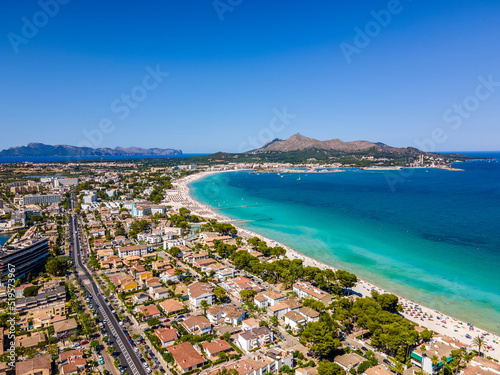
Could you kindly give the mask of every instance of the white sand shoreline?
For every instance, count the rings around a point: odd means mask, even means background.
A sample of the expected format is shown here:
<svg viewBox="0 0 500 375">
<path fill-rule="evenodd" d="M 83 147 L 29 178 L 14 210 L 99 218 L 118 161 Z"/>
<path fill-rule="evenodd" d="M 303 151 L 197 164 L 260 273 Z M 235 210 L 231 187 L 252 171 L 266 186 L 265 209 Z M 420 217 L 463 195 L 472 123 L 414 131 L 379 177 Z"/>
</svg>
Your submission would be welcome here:
<svg viewBox="0 0 500 375">
<path fill-rule="evenodd" d="M 494 350 L 484 350 L 485 355 L 500 361 L 500 339 L 498 335 L 476 327 L 471 327 L 468 323 L 439 312 L 434 309 L 423 306 L 406 298 L 398 296 L 405 310 L 403 316 L 409 320 L 438 333 L 452 338 L 467 345 L 471 345 L 472 340 L 465 337 L 468 333 L 472 338 L 483 334 L 487 345 Z M 210 175 L 226 172 L 234 172 L 233 170 L 225 171 L 201 172 L 178 180 L 173 183 L 175 189 L 179 194 L 174 200 L 190 210 L 193 214 L 226 222 L 234 222 L 235 220 L 217 212 L 209 206 L 195 200 L 191 195 L 188 184 Z M 336 270 L 333 266 L 325 264 L 295 250 L 282 243 L 270 239 L 254 232 L 235 225 L 238 230 L 238 235 L 244 238 L 257 237 L 265 241 L 271 246 L 279 245 L 286 249 L 286 256 L 291 259 L 302 259 L 304 265 L 317 267 L 321 269 L 329 268 Z M 370 296 L 373 289 L 383 293 L 387 291 L 364 280 L 360 279 L 353 291 L 365 296 Z"/>
</svg>

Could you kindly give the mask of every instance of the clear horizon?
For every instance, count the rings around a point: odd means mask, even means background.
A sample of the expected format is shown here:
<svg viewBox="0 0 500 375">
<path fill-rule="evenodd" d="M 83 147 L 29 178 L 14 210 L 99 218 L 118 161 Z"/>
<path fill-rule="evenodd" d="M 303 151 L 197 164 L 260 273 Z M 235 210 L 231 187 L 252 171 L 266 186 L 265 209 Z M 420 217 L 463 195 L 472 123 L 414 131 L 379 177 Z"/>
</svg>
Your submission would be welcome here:
<svg viewBox="0 0 500 375">
<path fill-rule="evenodd" d="M 425 151 L 491 151 L 500 149 L 500 65 L 500 3 L 490 0 L 429 3 L 406 0 L 364 1 L 336 4 L 324 1 L 305 3 L 297 1 L 198 1 L 155 4 L 57 0 L 43 0 L 29 3 L 10 2 L 4 3 L 0 18 L 0 80 L 3 90 L 0 107 L 0 150 L 36 142 L 52 145 L 62 144 L 98 148 L 131 147 L 180 149 L 185 153 L 240 152 L 256 148 L 275 138 L 285 139 L 296 133 L 321 140 L 338 138 L 344 141 L 366 140 L 398 147 L 415 147 Z"/>
</svg>

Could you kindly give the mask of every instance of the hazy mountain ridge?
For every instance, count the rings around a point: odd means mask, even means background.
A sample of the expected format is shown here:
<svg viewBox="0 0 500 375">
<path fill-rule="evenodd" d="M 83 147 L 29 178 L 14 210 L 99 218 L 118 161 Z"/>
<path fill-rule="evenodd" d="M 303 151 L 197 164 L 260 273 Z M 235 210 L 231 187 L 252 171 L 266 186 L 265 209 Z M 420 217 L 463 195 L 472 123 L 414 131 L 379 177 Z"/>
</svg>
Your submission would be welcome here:
<svg viewBox="0 0 500 375">
<path fill-rule="evenodd" d="M 82 147 L 67 145 L 48 145 L 41 143 L 30 143 L 26 146 L 21 146 L 13 147 L 0 151 L 0 156 L 12 157 L 15 156 L 72 156 L 82 157 L 91 156 L 111 156 L 134 155 L 182 155 L 182 150 L 167 148 L 168 149 L 152 148 L 129 147 L 127 148 L 119 147 L 113 148 L 98 148 Z"/>
</svg>

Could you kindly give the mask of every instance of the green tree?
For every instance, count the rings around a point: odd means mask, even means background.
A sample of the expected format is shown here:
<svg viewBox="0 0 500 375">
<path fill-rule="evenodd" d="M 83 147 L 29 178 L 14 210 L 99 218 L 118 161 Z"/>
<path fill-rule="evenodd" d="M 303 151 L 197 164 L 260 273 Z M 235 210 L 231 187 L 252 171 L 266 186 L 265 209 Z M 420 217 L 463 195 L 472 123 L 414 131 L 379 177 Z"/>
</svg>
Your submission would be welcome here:
<svg viewBox="0 0 500 375">
<path fill-rule="evenodd" d="M 345 374 L 344 370 L 337 364 L 332 362 L 323 361 L 319 363 L 318 370 L 318 375 L 341 375 Z"/>
<path fill-rule="evenodd" d="M 222 302 L 226 301 L 227 297 L 226 291 L 222 288 L 218 286 L 214 288 L 213 292 L 215 295 L 218 301 Z"/>
<path fill-rule="evenodd" d="M 100 345 L 99 341 L 97 340 L 92 340 L 90 343 L 90 348 L 95 350 L 97 351 L 99 349 Z"/>
<path fill-rule="evenodd" d="M 30 286 L 26 288 L 25 288 L 23 292 L 23 296 L 26 297 L 28 297 L 37 296 L 38 294 L 39 287 L 37 286 Z"/>
<path fill-rule="evenodd" d="M 433 332 L 425 328 L 420 334 L 420 338 L 425 342 L 429 341 L 433 336 Z"/>
<path fill-rule="evenodd" d="M 178 257 L 179 257 L 182 252 L 179 248 L 174 246 L 175 247 L 170 248 L 169 253 L 173 256 L 177 258 Z"/>
<path fill-rule="evenodd" d="M 274 326 L 277 327 L 279 324 L 279 320 L 276 316 L 272 316 L 270 319 L 270 323 Z"/>
<path fill-rule="evenodd" d="M 311 344 L 311 350 L 319 355 L 323 357 L 328 357 L 332 352 L 332 351 L 341 346 L 341 342 L 336 336 L 335 332 L 327 321 L 329 318 L 320 318 L 320 321 L 308 323 L 302 334 L 302 338 L 307 342 Z M 326 312 L 324 315 L 328 315 Z"/>
<path fill-rule="evenodd" d="M 395 362 L 394 360 L 390 366 L 390 369 L 397 374 L 401 374 L 403 373 L 405 368 L 404 369 L 404 365 L 402 362 L 395 360 Z"/>
<path fill-rule="evenodd" d="M 238 370 L 237 370 L 233 368 L 231 369 L 223 368 L 219 370 L 218 370 L 216 374 L 217 375 L 239 375 Z"/>
<path fill-rule="evenodd" d="M 148 326 L 150 327 L 160 324 L 160 320 L 157 318 L 152 318 L 147 321 Z"/>
<path fill-rule="evenodd" d="M 240 296 L 244 302 L 252 302 L 257 293 L 255 290 L 249 289 L 245 289 L 240 292 Z"/>
</svg>

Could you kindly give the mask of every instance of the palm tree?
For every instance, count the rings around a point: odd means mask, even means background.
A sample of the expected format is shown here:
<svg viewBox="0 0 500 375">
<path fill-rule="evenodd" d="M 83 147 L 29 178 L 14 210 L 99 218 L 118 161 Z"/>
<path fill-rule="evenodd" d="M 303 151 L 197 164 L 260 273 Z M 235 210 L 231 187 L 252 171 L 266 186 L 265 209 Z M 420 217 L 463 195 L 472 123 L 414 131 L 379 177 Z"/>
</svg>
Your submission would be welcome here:
<svg viewBox="0 0 500 375">
<path fill-rule="evenodd" d="M 473 339 L 472 344 L 478 348 L 478 352 L 480 357 L 481 357 L 481 353 L 482 349 L 485 349 L 486 345 L 484 340 L 481 336 L 477 336 Z"/>
<path fill-rule="evenodd" d="M 206 311 L 208 307 L 208 304 L 204 299 L 201 303 L 202 309 L 203 307 L 204 315 L 206 314 Z"/>
<path fill-rule="evenodd" d="M 401 374 L 403 373 L 405 369 L 403 363 L 399 361 L 395 360 L 389 368 L 397 374 Z"/>
<path fill-rule="evenodd" d="M 449 364 L 446 356 L 444 356 L 441 358 L 442 366 L 442 374 L 445 375 L 445 373 L 452 373 L 452 370 L 450 365 Z"/>
</svg>

